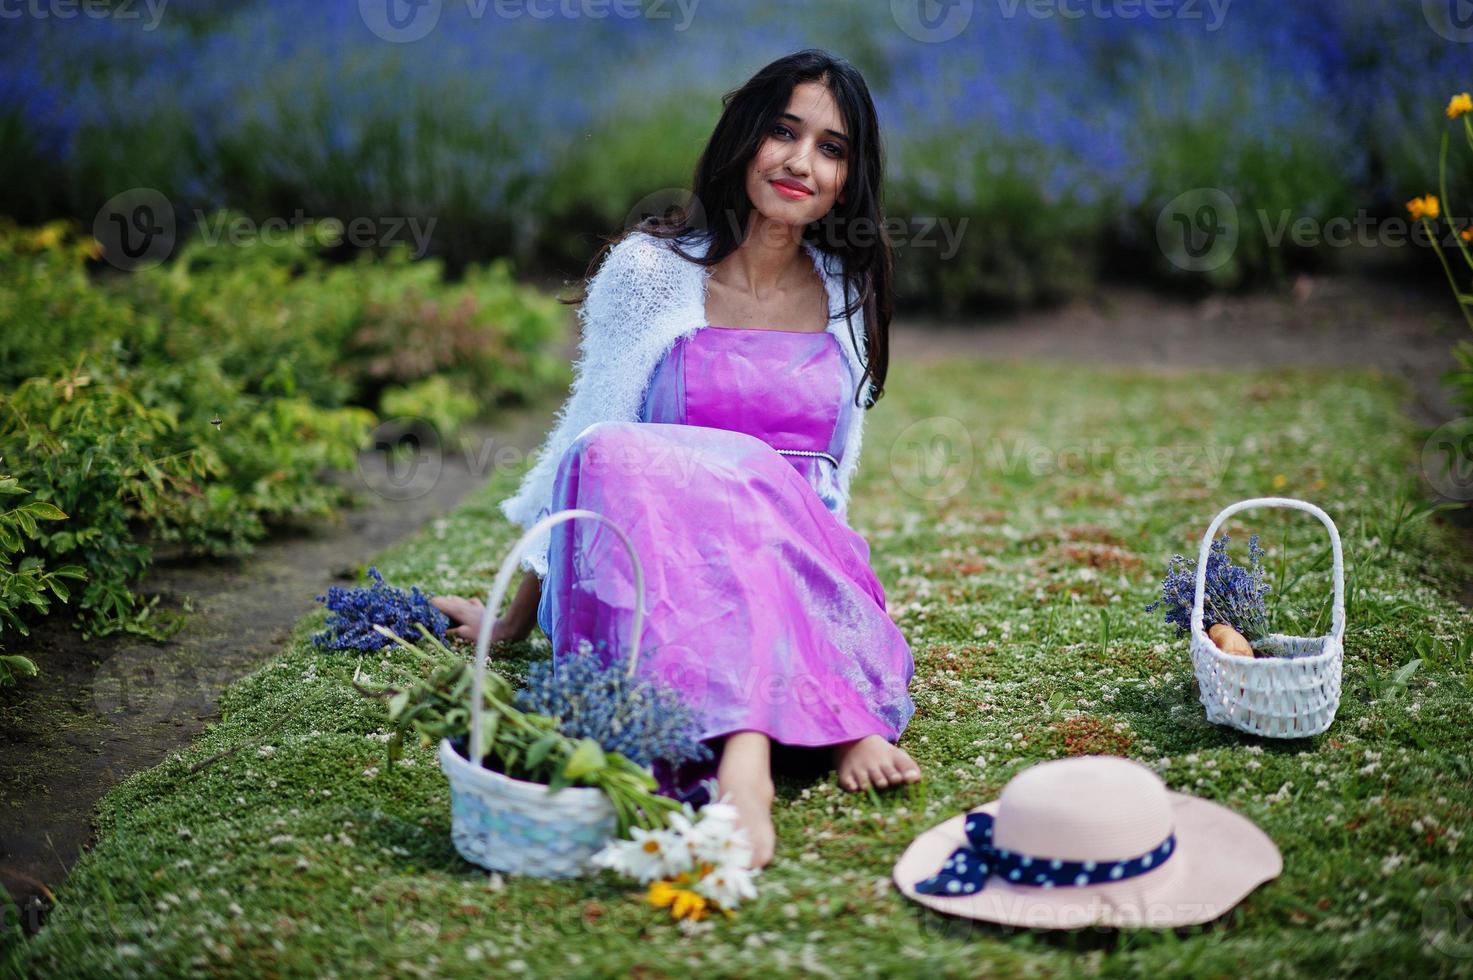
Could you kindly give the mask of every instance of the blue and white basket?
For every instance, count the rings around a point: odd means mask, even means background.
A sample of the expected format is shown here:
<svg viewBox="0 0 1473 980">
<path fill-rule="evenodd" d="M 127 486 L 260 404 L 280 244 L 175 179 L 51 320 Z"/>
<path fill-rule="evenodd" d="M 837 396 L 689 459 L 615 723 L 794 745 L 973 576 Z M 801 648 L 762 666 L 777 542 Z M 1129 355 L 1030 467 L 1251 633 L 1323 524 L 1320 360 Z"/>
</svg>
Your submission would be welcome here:
<svg viewBox="0 0 1473 980">
<path fill-rule="evenodd" d="M 1340 704 L 1345 623 L 1343 556 L 1337 528 L 1328 515 L 1316 505 L 1292 498 L 1270 497 L 1248 499 L 1232 504 L 1220 512 L 1207 531 L 1199 550 L 1191 625 L 1191 652 L 1201 700 L 1210 722 L 1231 726 L 1252 734 L 1276 738 L 1301 738 L 1321 733 L 1329 727 Z M 1247 657 L 1224 654 L 1203 630 L 1205 582 L 1209 552 L 1216 533 L 1227 518 L 1242 510 L 1258 506 L 1296 509 L 1315 515 L 1328 530 L 1332 547 L 1333 575 L 1333 601 L 1330 633 L 1321 636 L 1303 637 L 1268 634 L 1253 645 L 1268 656 Z"/>
<path fill-rule="evenodd" d="M 635 603 L 629 673 L 635 670 L 644 609 L 642 569 L 630 540 L 620 528 L 602 514 L 584 509 L 565 509 L 542 518 L 521 536 L 500 568 L 488 598 L 478 634 L 471 706 L 470 759 L 463 757 L 446 738 L 439 743 L 439 762 L 450 784 L 453 842 L 458 852 L 469 861 L 487 869 L 550 878 L 576 877 L 589 869 L 589 859 L 606 844 L 616 831 L 616 812 L 601 789 L 570 786 L 553 792 L 545 785 L 515 779 L 483 767 L 482 696 L 491 631 L 511 577 L 528 544 L 546 528 L 582 516 L 607 522 L 623 543 L 632 563 L 635 586 Z"/>
</svg>

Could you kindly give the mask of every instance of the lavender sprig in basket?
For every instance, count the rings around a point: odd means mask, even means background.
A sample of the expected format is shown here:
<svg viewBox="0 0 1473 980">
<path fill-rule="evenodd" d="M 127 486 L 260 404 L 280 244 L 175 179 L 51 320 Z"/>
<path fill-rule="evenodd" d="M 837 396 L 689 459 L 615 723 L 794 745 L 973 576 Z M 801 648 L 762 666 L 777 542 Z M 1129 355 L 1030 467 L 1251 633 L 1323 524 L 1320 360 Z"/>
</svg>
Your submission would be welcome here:
<svg viewBox="0 0 1473 980">
<path fill-rule="evenodd" d="M 1259 535 L 1253 534 L 1249 540 L 1250 564 L 1245 568 L 1234 564 L 1226 553 L 1231 536 L 1224 534 L 1214 540 L 1208 555 L 1204 595 L 1204 624 L 1207 629 L 1220 624 L 1232 627 L 1251 641 L 1257 641 L 1268 634 L 1268 614 L 1265 598 L 1270 591 L 1262 566 L 1263 550 L 1259 545 Z M 1175 627 L 1178 638 L 1190 632 L 1197 569 L 1196 560 L 1177 554 L 1169 561 L 1162 587 L 1161 598 L 1145 607 L 1147 613 L 1165 606 L 1164 622 Z"/>
</svg>

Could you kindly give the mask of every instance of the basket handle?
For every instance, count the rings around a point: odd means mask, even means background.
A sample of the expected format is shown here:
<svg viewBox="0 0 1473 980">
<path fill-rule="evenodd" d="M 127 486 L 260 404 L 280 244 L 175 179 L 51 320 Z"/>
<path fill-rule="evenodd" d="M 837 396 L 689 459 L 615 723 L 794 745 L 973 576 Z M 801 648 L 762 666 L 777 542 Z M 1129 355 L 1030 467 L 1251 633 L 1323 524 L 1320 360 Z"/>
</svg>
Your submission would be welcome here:
<svg viewBox="0 0 1473 980">
<path fill-rule="evenodd" d="M 644 583 L 642 567 L 630 539 L 618 525 L 603 514 L 585 509 L 563 509 L 542 518 L 523 533 L 502 563 L 490 591 L 478 634 L 472 690 L 471 715 L 470 763 L 480 767 L 484 752 L 481 720 L 483 711 L 482 698 L 490 637 L 496 616 L 509 585 L 511 577 L 528 545 L 544 530 L 563 522 L 582 517 L 593 518 L 607 523 L 623 544 L 630 558 L 634 576 L 635 598 L 633 624 L 633 637 L 628 673 L 632 678 L 637 665 L 644 608 Z"/>
<path fill-rule="evenodd" d="M 1318 506 L 1295 498 L 1277 497 L 1263 497 L 1242 500 L 1223 509 L 1212 522 L 1203 539 L 1199 550 L 1191 622 L 1192 636 L 1202 643 L 1210 643 L 1203 630 L 1206 573 L 1209 553 L 1217 531 L 1227 518 L 1242 510 L 1255 507 L 1280 507 L 1304 511 L 1317 517 L 1328 530 L 1332 547 L 1333 573 L 1333 598 L 1331 633 L 1337 641 L 1343 639 L 1345 624 L 1344 599 L 1344 573 L 1341 541 L 1336 526 L 1329 516 Z"/>
</svg>

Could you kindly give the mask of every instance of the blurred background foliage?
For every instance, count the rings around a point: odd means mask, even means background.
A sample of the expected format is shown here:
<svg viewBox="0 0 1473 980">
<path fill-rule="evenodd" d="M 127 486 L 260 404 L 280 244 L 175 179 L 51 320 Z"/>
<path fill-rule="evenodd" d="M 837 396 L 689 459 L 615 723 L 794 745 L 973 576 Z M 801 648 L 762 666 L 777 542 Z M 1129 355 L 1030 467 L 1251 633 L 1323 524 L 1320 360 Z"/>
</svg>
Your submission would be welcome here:
<svg viewBox="0 0 1473 980">
<path fill-rule="evenodd" d="M 1390 0 L 1238 0 L 1135 5 L 1136 16 L 1066 16 L 1090 7 L 1000 2 L 974 4 L 965 30 L 946 42 L 921 43 L 899 27 L 888 3 L 700 3 L 687 16 L 676 3 L 641 3 L 648 16 L 530 16 L 497 16 L 495 5 L 444 3 L 426 37 L 394 44 L 370 30 L 356 3 L 313 0 L 172 0 L 160 18 L 24 18 L 7 23 L 0 66 L 0 211 L 30 222 L 67 214 L 88 221 L 111 196 L 138 185 L 161 191 L 182 215 L 226 205 L 258 219 L 300 208 L 313 217 L 372 215 L 435 218 L 433 251 L 454 275 L 467 264 L 511 254 L 526 268 L 578 273 L 603 234 L 617 232 L 636 203 L 657 191 L 684 187 L 726 92 L 776 55 L 814 44 L 848 57 L 866 74 L 879 108 L 889 161 L 888 213 L 915 224 L 900 257 L 900 302 L 951 311 L 1061 299 L 1112 273 L 1225 287 L 1257 284 L 1333 258 L 1327 248 L 1270 247 L 1260 220 L 1394 215 L 1435 171 L 1441 100 L 1467 86 L 1468 50 L 1433 31 L 1419 4 Z M 1217 187 L 1237 205 L 1240 245 L 1230 261 L 1210 274 L 1183 272 L 1162 258 L 1154 230 L 1162 207 L 1186 190 Z M 918 222 L 967 220 L 959 255 L 943 257 Z"/>
</svg>

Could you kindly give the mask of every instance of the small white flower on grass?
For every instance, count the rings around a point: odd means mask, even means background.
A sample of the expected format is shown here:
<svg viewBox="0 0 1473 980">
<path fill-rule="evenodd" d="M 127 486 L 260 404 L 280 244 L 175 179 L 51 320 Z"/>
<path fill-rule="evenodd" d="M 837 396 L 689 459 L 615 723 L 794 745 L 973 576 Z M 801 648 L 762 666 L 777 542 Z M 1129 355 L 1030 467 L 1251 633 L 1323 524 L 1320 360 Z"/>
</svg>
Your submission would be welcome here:
<svg viewBox="0 0 1473 980">
<path fill-rule="evenodd" d="M 367 767 L 363 772 L 363 776 L 368 779 L 373 779 L 378 775 L 379 771 L 377 767 Z"/>
<path fill-rule="evenodd" d="M 258 756 L 268 758 L 272 756 L 276 750 L 274 746 L 268 745 L 262 745 L 258 747 L 257 752 Z"/>
<path fill-rule="evenodd" d="M 593 864 L 633 878 L 643 884 L 662 878 L 671 877 L 691 867 L 691 855 L 683 840 L 671 830 L 650 830 L 636 827 L 631 830 L 631 840 L 612 840 L 590 860 Z"/>
<path fill-rule="evenodd" d="M 703 896 L 716 902 L 726 909 L 734 909 L 743 899 L 751 899 L 757 897 L 751 869 L 729 865 L 720 865 L 699 880 L 694 889 Z"/>
</svg>

